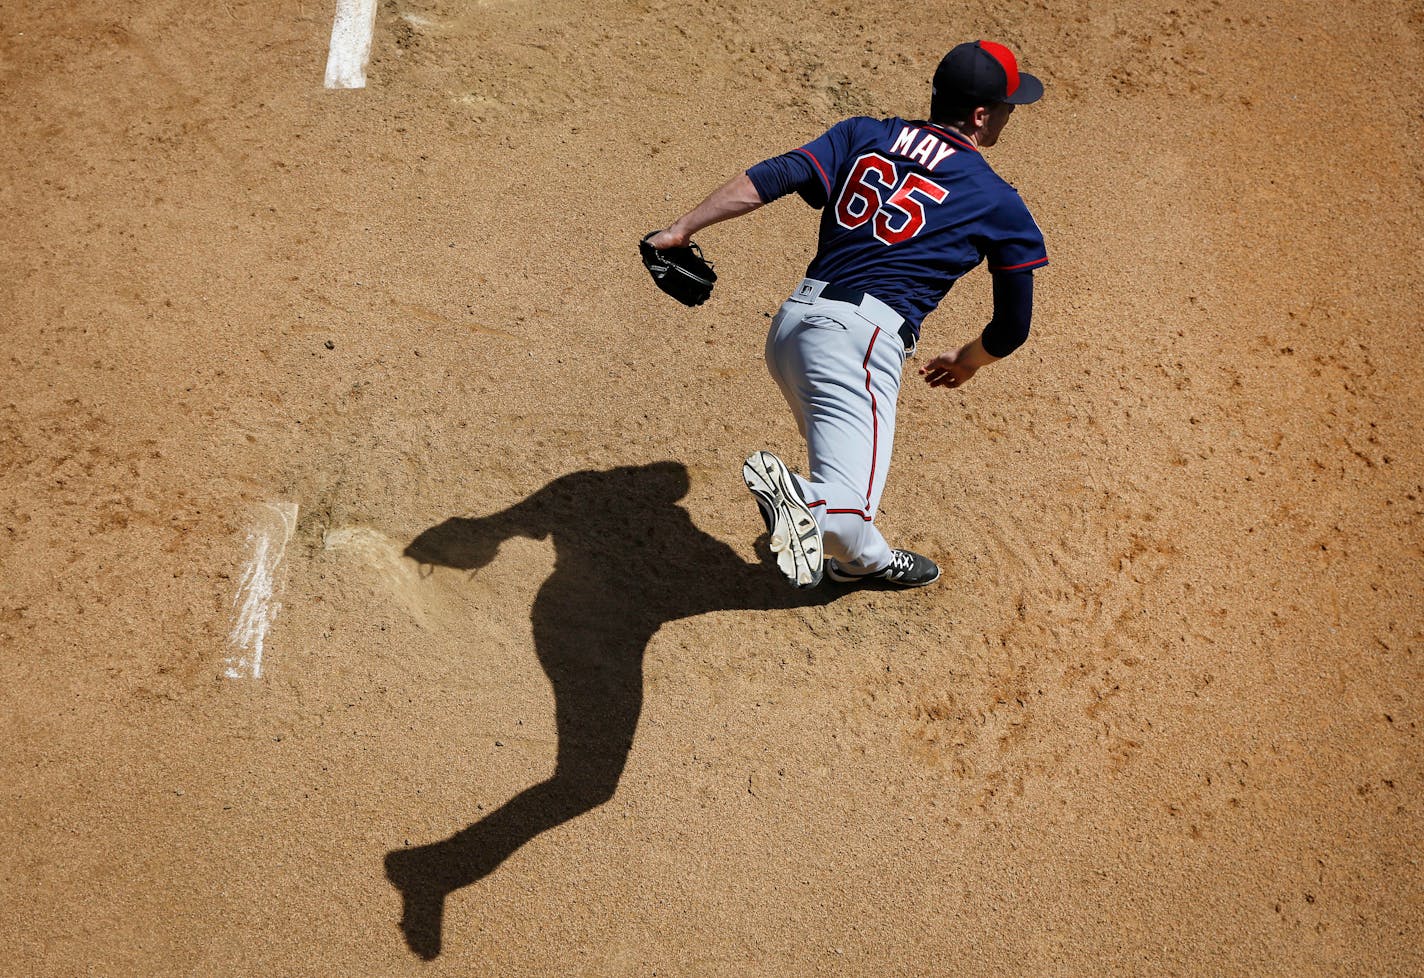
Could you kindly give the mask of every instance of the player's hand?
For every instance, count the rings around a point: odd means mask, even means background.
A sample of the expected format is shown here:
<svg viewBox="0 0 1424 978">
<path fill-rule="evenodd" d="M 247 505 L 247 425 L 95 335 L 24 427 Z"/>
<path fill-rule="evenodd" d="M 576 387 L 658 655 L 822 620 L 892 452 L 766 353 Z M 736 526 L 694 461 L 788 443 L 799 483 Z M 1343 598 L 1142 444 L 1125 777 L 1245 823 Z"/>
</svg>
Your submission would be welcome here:
<svg viewBox="0 0 1424 978">
<path fill-rule="evenodd" d="M 953 351 L 943 353 L 935 357 L 918 371 L 932 387 L 942 387 L 957 388 L 968 382 L 979 368 L 968 364 L 966 354 L 969 348 L 965 346 Z"/>
<path fill-rule="evenodd" d="M 648 240 L 653 247 L 660 249 L 682 247 L 688 245 L 691 236 L 669 228 L 658 232 Z"/>
</svg>

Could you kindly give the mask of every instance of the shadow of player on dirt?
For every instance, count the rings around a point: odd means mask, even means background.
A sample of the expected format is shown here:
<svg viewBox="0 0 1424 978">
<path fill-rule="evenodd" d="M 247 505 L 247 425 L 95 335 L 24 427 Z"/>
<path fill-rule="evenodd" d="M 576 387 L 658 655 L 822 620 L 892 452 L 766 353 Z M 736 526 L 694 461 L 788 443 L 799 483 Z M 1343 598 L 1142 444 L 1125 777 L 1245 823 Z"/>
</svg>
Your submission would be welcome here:
<svg viewBox="0 0 1424 978">
<path fill-rule="evenodd" d="M 477 518 L 451 518 L 421 533 L 404 552 L 421 563 L 475 571 L 493 561 L 502 542 L 513 537 L 552 538 L 557 553 L 554 571 L 541 587 L 531 609 L 535 648 L 554 691 L 558 742 L 554 774 L 448 839 L 421 847 L 391 851 L 385 858 L 386 875 L 404 897 L 402 931 L 411 950 L 428 961 L 440 953 L 444 902 L 449 894 L 486 876 L 529 840 L 610 800 L 628 759 L 642 706 L 644 653 L 650 639 L 665 623 L 711 611 L 772 609 L 828 603 L 840 594 L 839 589 L 794 590 L 773 567 L 746 564 L 728 546 L 700 531 L 678 502 L 690 488 L 687 468 L 676 462 L 663 462 L 644 466 L 569 473 L 503 512 Z"/>
</svg>

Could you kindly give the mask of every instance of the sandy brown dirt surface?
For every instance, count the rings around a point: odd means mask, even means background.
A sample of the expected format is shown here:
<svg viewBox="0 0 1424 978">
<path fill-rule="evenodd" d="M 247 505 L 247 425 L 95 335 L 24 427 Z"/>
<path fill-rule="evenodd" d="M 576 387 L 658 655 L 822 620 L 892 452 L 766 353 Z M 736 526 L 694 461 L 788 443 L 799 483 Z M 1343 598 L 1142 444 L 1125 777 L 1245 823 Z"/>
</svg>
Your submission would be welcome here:
<svg viewBox="0 0 1424 978">
<path fill-rule="evenodd" d="M 964 5 L 382 0 L 366 90 L 321 88 L 333 4 L 314 0 L 129 3 L 0 1 L 0 330 L 0 830 L 0 972 L 9 975 L 1417 975 L 1424 972 L 1421 870 L 1421 422 L 1423 16 L 1416 2 L 969 3 Z M 1050 243 L 1030 344 L 956 393 L 907 384 L 881 523 L 892 540 L 939 558 L 946 578 L 923 593 L 789 592 L 755 552 L 759 521 L 737 473 L 752 448 L 805 456 L 760 359 L 766 318 L 803 271 L 815 216 L 794 198 L 702 235 L 723 279 L 708 306 L 686 311 L 650 287 L 634 244 L 743 166 L 801 143 L 846 114 L 922 115 L 932 66 L 951 43 L 984 35 L 1011 43 L 1049 91 L 1016 116 L 990 160 L 1028 199 Z M 260 678 L 224 678 L 234 598 L 263 504 L 298 505 Z M 405 849 L 463 859 L 478 880 L 411 910 L 420 960 L 398 930 L 403 905 L 382 860 Z M 971 338 L 988 316 L 987 276 L 976 271 L 925 325 L 929 353 Z M 571 737 L 555 782 L 555 688 Z"/>
</svg>

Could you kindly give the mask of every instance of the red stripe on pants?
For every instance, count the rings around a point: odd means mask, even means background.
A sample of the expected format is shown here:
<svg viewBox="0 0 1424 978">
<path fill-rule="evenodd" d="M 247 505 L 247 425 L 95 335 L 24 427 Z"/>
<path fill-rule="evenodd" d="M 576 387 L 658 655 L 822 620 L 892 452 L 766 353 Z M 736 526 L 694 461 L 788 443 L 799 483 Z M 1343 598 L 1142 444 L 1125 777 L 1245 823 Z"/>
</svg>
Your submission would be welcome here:
<svg viewBox="0 0 1424 978">
<path fill-rule="evenodd" d="M 874 346 L 882 330 L 877 327 L 869 344 L 862 366 L 866 376 L 866 389 L 871 398 L 872 420 L 872 451 L 871 470 L 866 495 L 866 507 L 869 508 L 874 482 L 878 444 L 878 415 L 876 398 L 872 388 L 872 381 L 869 365 Z"/>
</svg>

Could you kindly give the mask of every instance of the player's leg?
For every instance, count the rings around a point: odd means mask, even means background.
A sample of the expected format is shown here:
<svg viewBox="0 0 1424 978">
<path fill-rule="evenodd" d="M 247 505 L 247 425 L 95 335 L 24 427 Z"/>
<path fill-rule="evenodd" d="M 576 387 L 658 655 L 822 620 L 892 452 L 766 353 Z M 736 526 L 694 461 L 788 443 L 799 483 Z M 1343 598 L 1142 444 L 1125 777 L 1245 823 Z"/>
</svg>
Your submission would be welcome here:
<svg viewBox="0 0 1424 978">
<path fill-rule="evenodd" d="M 744 481 L 756 500 L 768 530 L 768 544 L 781 571 L 796 587 L 813 587 L 821 582 L 824 570 L 823 538 L 817 521 L 796 485 L 793 475 L 781 459 L 769 451 L 757 451 L 747 458 L 743 467 Z"/>
<path fill-rule="evenodd" d="M 785 463 L 770 451 L 757 451 L 747 458 L 743 467 L 743 479 L 755 498 L 768 531 L 768 543 L 779 569 L 796 587 L 812 587 L 821 582 L 824 570 L 823 538 L 816 516 L 812 513 Z M 801 304 L 784 303 L 772 323 L 766 345 L 766 358 L 769 371 L 786 398 L 801 431 L 805 432 L 805 418 L 795 394 L 795 384 L 778 353 L 780 338 L 801 316 Z"/>
<path fill-rule="evenodd" d="M 822 529 L 827 555 L 858 569 L 876 570 L 889 564 L 892 552 L 873 523 L 889 465 L 894 431 L 895 407 L 904 355 L 898 335 L 880 329 L 854 312 L 854 307 L 846 303 L 820 302 L 812 304 L 792 303 L 769 345 L 769 362 L 807 440 L 811 477 L 796 482 Z"/>
<path fill-rule="evenodd" d="M 864 344 L 866 351 L 860 363 L 864 386 L 851 397 L 843 396 L 843 384 L 823 385 L 809 394 L 806 431 L 811 464 L 810 479 L 803 482 L 803 491 L 822 495 L 827 515 L 820 517 L 828 556 L 824 573 L 835 582 L 852 583 L 872 580 L 900 587 L 920 587 L 936 582 L 941 572 L 932 560 L 907 550 L 890 548 L 873 523 L 888 474 L 894 439 L 896 404 L 905 355 L 898 333 L 877 329 Z M 866 479 L 863 510 L 856 511 L 861 478 Z M 865 427 L 870 429 L 867 455 Z"/>
<path fill-rule="evenodd" d="M 806 307 L 804 303 L 785 302 L 772 321 L 765 344 L 765 359 L 770 375 L 777 384 L 791 410 L 799 431 L 804 437 L 806 433 L 805 417 L 795 386 L 789 383 L 782 362 L 782 357 L 779 352 L 784 329 L 794 329 Z"/>
<path fill-rule="evenodd" d="M 903 587 L 919 587 L 937 581 L 940 569 L 928 558 L 889 546 L 874 524 L 890 463 L 894 437 L 896 406 L 905 354 L 898 332 L 863 315 L 859 306 L 832 300 L 802 302 L 794 299 L 784 305 L 767 339 L 767 365 L 792 409 L 808 445 L 810 478 L 794 477 L 796 503 L 815 518 L 825 556 L 825 574 L 840 583 L 872 579 Z"/>
</svg>

